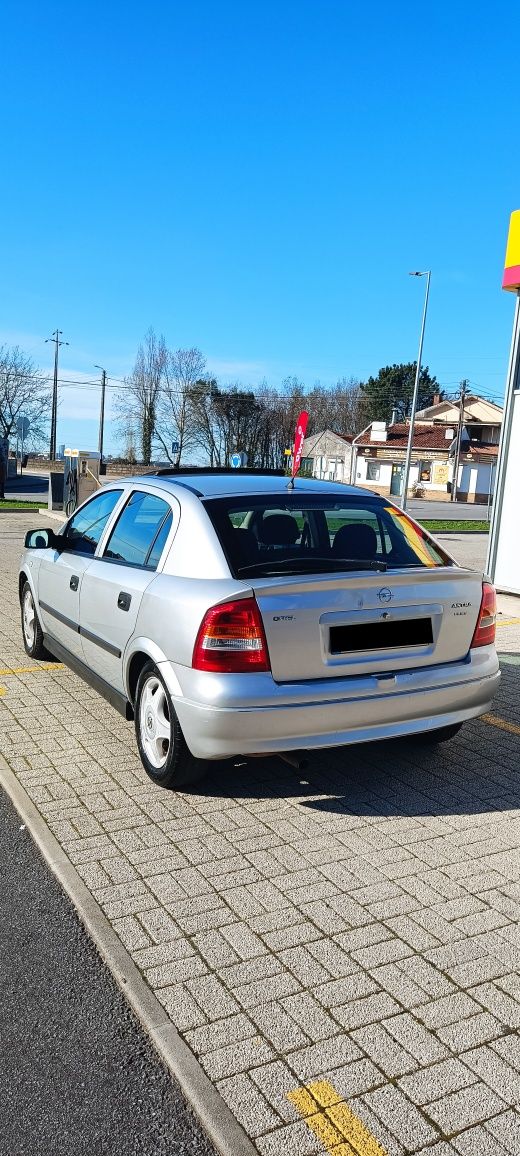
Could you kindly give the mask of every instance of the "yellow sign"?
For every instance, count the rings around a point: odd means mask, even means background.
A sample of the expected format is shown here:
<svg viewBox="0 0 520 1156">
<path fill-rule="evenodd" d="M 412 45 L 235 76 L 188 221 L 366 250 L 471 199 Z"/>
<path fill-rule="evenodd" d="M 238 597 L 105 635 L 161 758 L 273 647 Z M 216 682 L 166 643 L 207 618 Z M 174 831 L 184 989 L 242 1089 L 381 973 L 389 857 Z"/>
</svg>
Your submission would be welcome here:
<svg viewBox="0 0 520 1156">
<path fill-rule="evenodd" d="M 502 288 L 506 290 L 515 292 L 520 290 L 520 209 L 511 213 L 506 253 Z"/>
<path fill-rule="evenodd" d="M 433 464 L 432 479 L 434 484 L 446 485 L 449 479 L 449 468 L 447 462 L 436 462 Z"/>
</svg>

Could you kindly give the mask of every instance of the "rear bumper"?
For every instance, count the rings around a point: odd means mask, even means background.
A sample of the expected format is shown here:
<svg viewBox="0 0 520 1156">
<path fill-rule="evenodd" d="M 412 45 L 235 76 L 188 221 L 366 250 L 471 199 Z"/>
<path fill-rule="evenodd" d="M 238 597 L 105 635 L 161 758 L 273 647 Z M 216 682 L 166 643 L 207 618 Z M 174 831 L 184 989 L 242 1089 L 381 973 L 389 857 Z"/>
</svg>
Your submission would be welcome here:
<svg viewBox="0 0 520 1156">
<path fill-rule="evenodd" d="M 270 675 L 212 675 L 162 663 L 161 669 L 166 681 L 170 683 L 177 713 L 189 748 L 196 757 L 207 759 L 227 758 L 237 754 L 267 754 L 298 749 L 318 749 L 416 734 L 465 721 L 489 710 L 501 680 L 495 648 L 487 647 L 472 652 L 464 662 L 388 676 L 326 680 L 276 685 Z M 182 697 L 177 693 L 180 684 L 184 692 Z"/>
</svg>

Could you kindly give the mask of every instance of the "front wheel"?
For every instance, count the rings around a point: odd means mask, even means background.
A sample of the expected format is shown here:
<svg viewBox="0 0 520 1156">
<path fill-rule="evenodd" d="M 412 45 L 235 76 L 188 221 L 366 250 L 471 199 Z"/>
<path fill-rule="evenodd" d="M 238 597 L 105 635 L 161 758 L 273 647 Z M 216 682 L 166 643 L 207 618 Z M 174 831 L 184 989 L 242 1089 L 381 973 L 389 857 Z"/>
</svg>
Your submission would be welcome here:
<svg viewBox="0 0 520 1156">
<path fill-rule="evenodd" d="M 433 730 L 429 731 L 423 732 L 414 737 L 419 741 L 427 745 L 436 745 L 450 740 L 458 734 L 463 724 L 454 724 Z"/>
<path fill-rule="evenodd" d="M 135 707 L 135 730 L 140 757 L 145 770 L 151 779 L 158 785 L 168 789 L 175 789 L 195 781 L 205 773 L 207 763 L 193 756 L 187 746 L 167 687 L 155 663 L 148 662 L 142 670 L 138 680 Z"/>
<path fill-rule="evenodd" d="M 25 651 L 33 659 L 42 659 L 51 658 L 44 646 L 42 629 L 38 618 L 31 586 L 27 580 L 22 587 L 21 602 L 22 632 Z"/>
</svg>

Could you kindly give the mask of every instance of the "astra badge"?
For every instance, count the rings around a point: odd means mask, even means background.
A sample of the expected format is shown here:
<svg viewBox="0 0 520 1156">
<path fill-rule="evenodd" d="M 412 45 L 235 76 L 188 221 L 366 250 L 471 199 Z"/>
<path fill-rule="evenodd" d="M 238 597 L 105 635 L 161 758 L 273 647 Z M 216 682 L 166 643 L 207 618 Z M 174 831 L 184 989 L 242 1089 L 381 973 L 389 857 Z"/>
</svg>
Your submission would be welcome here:
<svg viewBox="0 0 520 1156">
<path fill-rule="evenodd" d="M 391 591 L 388 587 L 384 587 L 378 591 L 378 598 L 381 603 L 389 603 L 392 599 L 393 596 Z"/>
</svg>

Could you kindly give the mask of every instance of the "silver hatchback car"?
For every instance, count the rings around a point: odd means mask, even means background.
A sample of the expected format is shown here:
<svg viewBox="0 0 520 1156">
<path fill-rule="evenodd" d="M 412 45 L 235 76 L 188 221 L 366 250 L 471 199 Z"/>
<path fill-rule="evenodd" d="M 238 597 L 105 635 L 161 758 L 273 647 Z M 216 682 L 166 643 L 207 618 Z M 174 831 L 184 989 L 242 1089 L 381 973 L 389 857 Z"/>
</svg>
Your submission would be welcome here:
<svg viewBox="0 0 520 1156">
<path fill-rule="evenodd" d="M 134 722 L 141 759 L 152 781 L 167 788 L 181 786 L 201 773 L 207 761 L 242 755 L 284 754 L 409 735 L 437 742 L 451 737 L 466 720 L 488 710 L 501 678 L 495 648 L 495 591 L 482 575 L 458 566 L 424 530 L 387 499 L 355 487 L 298 478 L 293 485 L 277 473 L 202 469 L 160 472 L 107 485 L 75 512 L 59 531 L 40 529 L 28 532 L 20 567 L 19 584 L 25 651 L 35 659 L 50 654 L 64 662 Z"/>
</svg>

